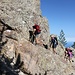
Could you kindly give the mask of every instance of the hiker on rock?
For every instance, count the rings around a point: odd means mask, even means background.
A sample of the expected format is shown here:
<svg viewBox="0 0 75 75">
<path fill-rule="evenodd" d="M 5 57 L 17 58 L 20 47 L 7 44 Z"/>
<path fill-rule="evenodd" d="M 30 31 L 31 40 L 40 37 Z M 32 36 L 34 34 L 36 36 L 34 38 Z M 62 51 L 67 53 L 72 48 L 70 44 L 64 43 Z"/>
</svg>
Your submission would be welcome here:
<svg viewBox="0 0 75 75">
<path fill-rule="evenodd" d="M 41 32 L 40 25 L 34 24 L 36 25 L 32 26 L 33 27 L 33 31 L 29 31 L 30 33 L 30 41 L 34 44 L 35 42 L 35 45 L 39 45 L 47 49 L 48 49 L 48 45 L 45 45 L 43 42 L 43 40 L 42 42 L 39 36 L 39 35 Z"/>
<path fill-rule="evenodd" d="M 39 34 L 41 33 L 40 26 L 36 24 L 33 26 L 33 33 L 35 37 L 35 43 L 38 44 L 40 43 L 39 38 Z"/>
<path fill-rule="evenodd" d="M 71 63 L 71 60 L 73 56 L 72 50 L 69 48 L 65 48 L 65 57 L 63 57 L 67 59 L 66 60 L 68 59 Z"/>
<path fill-rule="evenodd" d="M 58 44 L 57 37 L 51 36 L 51 40 L 50 47 L 52 47 L 53 51 L 53 53 L 56 53 L 55 48 L 56 48 Z"/>
<path fill-rule="evenodd" d="M 39 34 L 41 33 L 40 26 L 36 24 L 33 26 L 32 25 L 33 31 L 29 31 L 30 35 L 29 40 L 30 38 L 30 41 L 34 44 L 35 43 L 36 44 L 40 44 L 41 40 L 40 42 Z"/>
</svg>

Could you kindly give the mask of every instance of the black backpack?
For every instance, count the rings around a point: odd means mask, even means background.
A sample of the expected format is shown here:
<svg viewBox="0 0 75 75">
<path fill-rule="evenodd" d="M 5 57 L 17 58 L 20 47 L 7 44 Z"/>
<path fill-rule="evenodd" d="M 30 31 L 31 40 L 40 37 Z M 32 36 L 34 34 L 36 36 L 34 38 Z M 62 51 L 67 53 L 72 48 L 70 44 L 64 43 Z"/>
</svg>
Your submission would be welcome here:
<svg viewBox="0 0 75 75">
<path fill-rule="evenodd" d="M 56 45 L 58 45 L 58 42 L 56 37 L 53 37 L 51 40 L 51 42 L 55 44 Z"/>
</svg>

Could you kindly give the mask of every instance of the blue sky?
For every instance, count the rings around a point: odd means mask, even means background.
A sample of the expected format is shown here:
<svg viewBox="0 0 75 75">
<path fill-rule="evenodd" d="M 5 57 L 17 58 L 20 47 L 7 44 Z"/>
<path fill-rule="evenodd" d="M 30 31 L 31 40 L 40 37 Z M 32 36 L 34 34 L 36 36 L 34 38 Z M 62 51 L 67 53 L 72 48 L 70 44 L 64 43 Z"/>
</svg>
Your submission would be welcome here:
<svg viewBox="0 0 75 75">
<path fill-rule="evenodd" d="M 70 41 L 75 42 L 75 0 L 40 0 L 41 2 L 41 6 L 40 6 L 42 14 L 42 16 L 46 17 L 48 19 L 48 23 L 50 28 L 50 34 L 55 34 L 59 36 L 60 34 L 61 29 L 64 31 L 66 40 L 72 42 Z"/>
</svg>

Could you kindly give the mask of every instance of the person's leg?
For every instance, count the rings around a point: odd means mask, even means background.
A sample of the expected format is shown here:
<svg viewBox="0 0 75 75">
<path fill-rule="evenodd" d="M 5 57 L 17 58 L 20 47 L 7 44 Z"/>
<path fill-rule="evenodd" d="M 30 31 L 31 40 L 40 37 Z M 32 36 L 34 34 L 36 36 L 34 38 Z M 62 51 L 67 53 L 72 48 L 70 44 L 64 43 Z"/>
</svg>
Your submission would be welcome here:
<svg viewBox="0 0 75 75">
<path fill-rule="evenodd" d="M 56 53 L 55 49 L 56 49 L 54 42 L 52 47 L 53 49 L 53 53 Z"/>
<path fill-rule="evenodd" d="M 48 49 L 48 46 L 44 44 L 42 40 L 40 39 L 39 34 L 36 34 L 35 37 L 35 44 L 37 44 L 47 49 Z"/>
<path fill-rule="evenodd" d="M 43 44 L 44 48 L 48 49 L 48 45 L 47 44 Z"/>
<path fill-rule="evenodd" d="M 33 31 L 29 31 L 29 41 L 32 43 L 34 43 L 35 35 L 34 37 Z"/>
<path fill-rule="evenodd" d="M 39 42 L 38 38 L 36 36 L 35 38 L 35 43 L 38 44 Z"/>
<path fill-rule="evenodd" d="M 67 53 L 67 58 L 69 62 L 70 60 L 70 55 L 71 54 Z"/>
<path fill-rule="evenodd" d="M 53 53 L 56 53 L 55 48 L 53 48 Z"/>
<path fill-rule="evenodd" d="M 29 30 L 29 41 L 31 41 L 32 35 L 33 35 L 31 30 L 30 32 Z"/>
<path fill-rule="evenodd" d="M 36 36 L 32 35 L 31 42 L 34 44 L 35 37 Z"/>
<path fill-rule="evenodd" d="M 39 37 L 36 37 L 35 40 L 36 44 L 37 44 L 41 46 L 43 46 L 43 43 Z"/>
<path fill-rule="evenodd" d="M 41 43 L 40 42 L 39 34 L 35 34 L 35 43 L 37 44 Z"/>
</svg>

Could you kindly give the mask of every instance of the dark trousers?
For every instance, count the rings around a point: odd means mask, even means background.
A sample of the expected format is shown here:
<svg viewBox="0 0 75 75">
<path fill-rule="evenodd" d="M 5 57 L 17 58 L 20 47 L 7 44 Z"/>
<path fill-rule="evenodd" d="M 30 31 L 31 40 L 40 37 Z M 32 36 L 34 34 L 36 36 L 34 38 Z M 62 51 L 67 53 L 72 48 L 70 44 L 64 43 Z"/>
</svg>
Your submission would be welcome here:
<svg viewBox="0 0 75 75">
<path fill-rule="evenodd" d="M 34 43 L 35 37 L 34 33 L 32 32 L 34 31 L 29 31 L 29 41 L 32 43 Z"/>
</svg>

